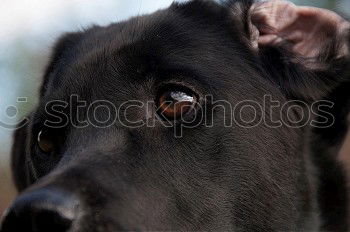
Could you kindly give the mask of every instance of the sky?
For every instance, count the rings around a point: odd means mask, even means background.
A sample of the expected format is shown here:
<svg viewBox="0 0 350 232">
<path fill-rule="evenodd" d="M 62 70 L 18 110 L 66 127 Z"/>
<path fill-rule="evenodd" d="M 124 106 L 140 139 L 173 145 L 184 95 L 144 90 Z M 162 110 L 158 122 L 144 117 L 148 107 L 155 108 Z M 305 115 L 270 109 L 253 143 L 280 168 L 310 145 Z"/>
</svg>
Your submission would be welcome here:
<svg viewBox="0 0 350 232">
<path fill-rule="evenodd" d="M 9 42 L 22 34 L 27 34 L 30 36 L 46 35 L 50 34 L 53 35 L 68 30 L 74 30 L 94 24 L 104 25 L 112 22 L 119 21 L 137 14 L 149 13 L 157 9 L 167 7 L 173 1 L 165 0 L 129 0 L 127 1 L 119 0 L 33 0 L 27 1 L 1 0 L 0 17 L 1 30 L 0 39 L 3 42 Z"/>
</svg>

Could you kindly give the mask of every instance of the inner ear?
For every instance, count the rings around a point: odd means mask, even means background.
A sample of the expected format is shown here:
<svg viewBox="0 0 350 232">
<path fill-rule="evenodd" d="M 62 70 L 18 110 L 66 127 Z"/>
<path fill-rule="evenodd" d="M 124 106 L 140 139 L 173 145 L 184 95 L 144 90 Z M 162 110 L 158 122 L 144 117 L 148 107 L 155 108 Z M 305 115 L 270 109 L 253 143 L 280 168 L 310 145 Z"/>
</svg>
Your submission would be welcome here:
<svg viewBox="0 0 350 232">
<path fill-rule="evenodd" d="M 326 64 L 326 59 L 337 59 L 349 55 L 348 35 L 350 30 L 350 23 L 335 13 L 328 10 L 311 7 L 299 7 L 290 2 L 279 0 L 263 2 L 253 4 L 249 12 L 251 32 L 252 30 L 251 43 L 258 49 L 265 46 L 278 46 L 282 45 L 297 57 L 301 58 L 308 61 L 311 68 L 318 68 Z"/>
</svg>

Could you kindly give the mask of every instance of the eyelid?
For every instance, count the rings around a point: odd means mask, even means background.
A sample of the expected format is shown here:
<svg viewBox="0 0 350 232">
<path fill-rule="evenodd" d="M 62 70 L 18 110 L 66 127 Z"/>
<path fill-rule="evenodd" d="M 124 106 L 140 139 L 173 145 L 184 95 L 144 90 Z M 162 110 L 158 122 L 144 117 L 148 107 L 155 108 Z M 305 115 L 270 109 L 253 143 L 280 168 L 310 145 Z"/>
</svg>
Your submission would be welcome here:
<svg viewBox="0 0 350 232">
<path fill-rule="evenodd" d="M 160 91 L 164 91 L 169 90 L 167 91 L 174 90 L 181 90 L 188 94 L 194 93 L 199 103 L 203 102 L 204 97 L 203 92 L 204 92 L 202 88 L 189 82 L 185 81 L 174 80 L 170 80 L 160 84 L 160 85 L 155 88 L 155 92 L 158 94 Z"/>
</svg>

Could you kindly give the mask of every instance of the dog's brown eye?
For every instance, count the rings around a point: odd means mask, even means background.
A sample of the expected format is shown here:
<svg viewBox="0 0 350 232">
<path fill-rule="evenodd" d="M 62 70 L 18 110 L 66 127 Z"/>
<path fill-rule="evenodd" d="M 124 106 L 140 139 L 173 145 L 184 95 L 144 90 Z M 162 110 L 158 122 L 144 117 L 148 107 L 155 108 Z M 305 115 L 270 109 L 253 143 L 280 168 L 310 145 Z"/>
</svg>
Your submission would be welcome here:
<svg viewBox="0 0 350 232">
<path fill-rule="evenodd" d="M 54 149 L 54 144 L 52 140 L 48 135 L 48 134 L 43 131 L 40 131 L 38 134 L 37 141 L 38 145 L 42 152 L 47 153 L 51 153 Z"/>
<path fill-rule="evenodd" d="M 197 98 L 195 94 L 190 91 L 178 91 L 174 90 L 176 91 L 166 91 L 161 94 L 160 95 L 158 99 L 159 113 L 163 116 L 169 119 L 176 119 L 180 118 L 191 110 L 197 102 Z"/>
</svg>

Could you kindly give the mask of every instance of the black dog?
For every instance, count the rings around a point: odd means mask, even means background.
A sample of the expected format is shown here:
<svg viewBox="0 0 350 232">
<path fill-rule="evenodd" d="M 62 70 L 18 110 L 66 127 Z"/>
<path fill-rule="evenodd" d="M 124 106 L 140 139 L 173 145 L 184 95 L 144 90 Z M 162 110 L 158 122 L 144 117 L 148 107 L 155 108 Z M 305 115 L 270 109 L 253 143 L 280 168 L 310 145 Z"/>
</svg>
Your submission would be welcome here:
<svg viewBox="0 0 350 232">
<path fill-rule="evenodd" d="M 333 33 L 328 43 L 314 43 L 320 55 L 312 59 L 306 54 L 299 54 L 286 43 L 257 42 L 256 31 L 261 37 L 269 33 L 263 31 L 264 19 L 252 13 L 253 1 L 232 1 L 225 4 L 197 0 L 184 4 L 174 4 L 168 9 L 105 27 L 95 26 L 85 31 L 64 35 L 57 44 L 45 75 L 40 95 L 40 104 L 30 116 L 30 123 L 17 130 L 13 147 L 13 168 L 16 185 L 22 193 L 10 208 L 4 218 L 1 231 L 75 231 L 167 230 L 204 231 L 208 230 L 231 231 L 347 231 L 347 195 L 345 175 L 335 155 L 346 133 L 346 118 L 349 102 L 347 67 L 350 63 L 346 52 L 349 40 Z M 277 102 L 283 105 L 290 100 L 297 100 L 300 107 L 290 111 L 252 111 L 253 106 L 264 104 L 269 110 Z M 317 128 L 310 126 L 310 120 L 300 120 L 301 110 L 311 106 Z M 325 115 L 325 109 L 312 103 L 320 99 L 326 99 L 335 103 Z M 250 102 L 249 107 L 231 111 L 226 107 L 218 107 L 219 102 L 232 106 Z M 118 114 L 118 120 L 111 123 L 110 112 Z M 322 125 L 334 116 L 336 121 L 326 126 Z M 286 115 L 296 124 L 283 123 Z M 227 127 L 227 121 L 233 116 L 234 124 Z M 153 125 L 137 125 L 145 120 Z M 273 100 L 266 103 L 266 96 Z"/>
</svg>

